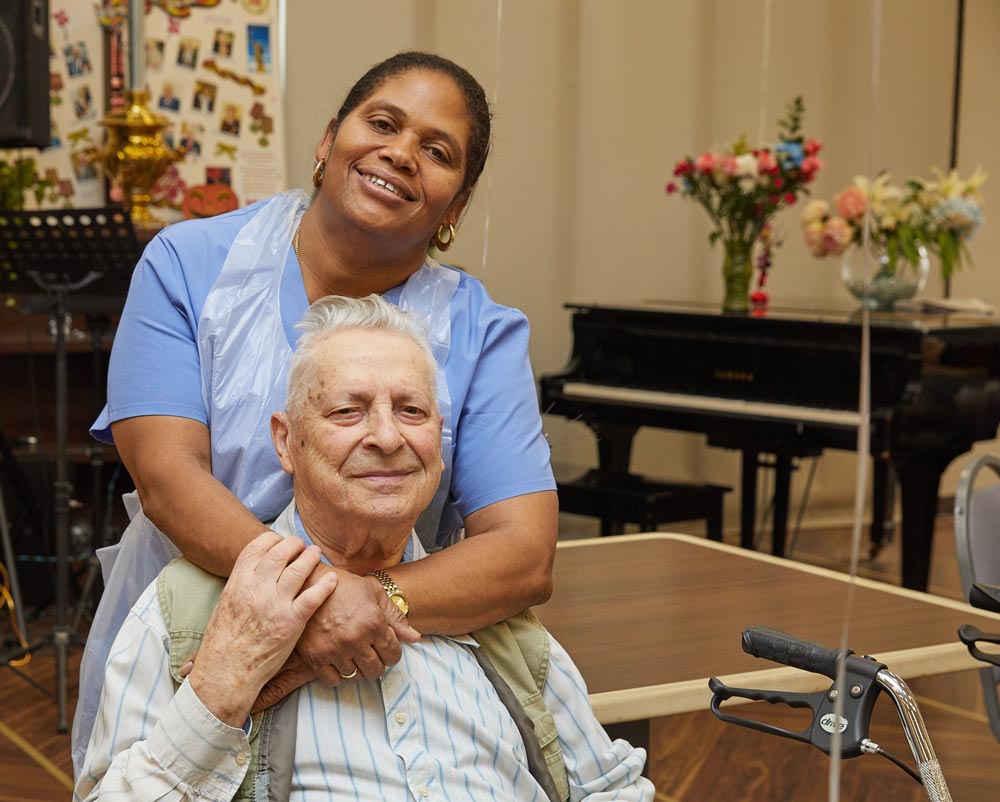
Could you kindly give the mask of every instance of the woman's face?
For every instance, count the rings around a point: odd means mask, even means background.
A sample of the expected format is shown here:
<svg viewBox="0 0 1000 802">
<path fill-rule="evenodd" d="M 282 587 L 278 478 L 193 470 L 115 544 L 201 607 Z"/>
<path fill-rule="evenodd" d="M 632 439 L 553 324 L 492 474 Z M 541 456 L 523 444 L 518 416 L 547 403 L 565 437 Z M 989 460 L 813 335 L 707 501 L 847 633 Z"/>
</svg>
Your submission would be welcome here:
<svg viewBox="0 0 1000 802">
<path fill-rule="evenodd" d="M 440 224 L 456 223 L 469 193 L 459 194 L 464 180 L 471 129 L 465 98 L 450 77 L 430 70 L 415 69 L 386 79 L 369 97 L 339 121 L 335 135 L 328 132 L 315 151 L 317 159 L 326 158 L 325 174 L 318 195 L 337 214 L 370 231 L 383 232 L 399 238 L 398 244 L 424 247 Z"/>
</svg>

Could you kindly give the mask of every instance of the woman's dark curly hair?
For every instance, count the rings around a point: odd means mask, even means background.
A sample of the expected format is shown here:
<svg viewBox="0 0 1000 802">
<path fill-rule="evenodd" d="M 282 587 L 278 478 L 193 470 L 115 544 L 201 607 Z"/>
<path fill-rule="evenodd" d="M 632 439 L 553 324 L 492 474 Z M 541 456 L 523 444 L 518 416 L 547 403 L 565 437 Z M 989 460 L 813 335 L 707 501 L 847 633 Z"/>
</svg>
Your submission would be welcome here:
<svg viewBox="0 0 1000 802">
<path fill-rule="evenodd" d="M 491 131 L 491 113 L 485 92 L 476 79 L 466 70 L 450 60 L 432 53 L 410 51 L 397 54 L 371 67 L 351 88 L 338 111 L 336 119 L 341 120 L 374 93 L 387 79 L 411 70 L 420 69 L 438 72 L 452 79 L 464 96 L 471 123 L 471 131 L 468 156 L 462 190 L 466 191 L 474 187 L 482 172 L 489 152 Z"/>
</svg>

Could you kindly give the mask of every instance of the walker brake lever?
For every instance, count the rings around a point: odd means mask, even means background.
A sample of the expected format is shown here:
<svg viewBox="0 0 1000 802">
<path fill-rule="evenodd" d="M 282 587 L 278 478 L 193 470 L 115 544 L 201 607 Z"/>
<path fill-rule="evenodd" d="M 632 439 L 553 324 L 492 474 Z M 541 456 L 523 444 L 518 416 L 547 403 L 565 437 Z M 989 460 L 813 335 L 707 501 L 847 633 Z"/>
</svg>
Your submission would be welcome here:
<svg viewBox="0 0 1000 802">
<path fill-rule="evenodd" d="M 809 743 L 811 727 L 800 732 L 784 729 L 774 725 L 748 718 L 732 716 L 721 711 L 721 703 L 732 698 L 741 698 L 754 701 L 765 701 L 771 704 L 784 704 L 793 708 L 808 708 L 813 711 L 815 722 L 815 713 L 820 703 L 825 696 L 825 692 L 803 693 L 783 693 L 778 691 L 741 688 L 728 686 L 716 677 L 711 677 L 708 683 L 713 695 L 710 707 L 712 713 L 720 720 L 766 733 L 799 741 Z"/>
<path fill-rule="evenodd" d="M 958 629 L 959 638 L 967 647 L 970 654 L 976 659 L 994 666 L 1000 666 L 1000 653 L 994 652 L 986 652 L 977 647 L 979 642 L 995 644 L 1000 644 L 1000 633 L 984 633 L 975 626 L 966 624 Z"/>
<path fill-rule="evenodd" d="M 709 679 L 709 687 L 713 694 L 710 710 L 720 720 L 766 733 L 811 744 L 827 754 L 831 754 L 833 735 L 838 729 L 841 733 L 840 752 L 843 758 L 852 758 L 863 754 L 861 745 L 869 736 L 871 714 L 881 688 L 872 676 L 860 676 L 848 670 L 845 680 L 848 692 L 844 699 L 843 710 L 839 717 L 833 710 L 838 693 L 836 681 L 825 691 L 810 693 L 784 693 L 775 691 L 729 687 L 715 677 Z M 753 719 L 731 716 L 722 712 L 720 708 L 721 703 L 733 697 L 784 705 L 795 708 L 809 708 L 813 715 L 811 724 L 799 733 Z"/>
</svg>

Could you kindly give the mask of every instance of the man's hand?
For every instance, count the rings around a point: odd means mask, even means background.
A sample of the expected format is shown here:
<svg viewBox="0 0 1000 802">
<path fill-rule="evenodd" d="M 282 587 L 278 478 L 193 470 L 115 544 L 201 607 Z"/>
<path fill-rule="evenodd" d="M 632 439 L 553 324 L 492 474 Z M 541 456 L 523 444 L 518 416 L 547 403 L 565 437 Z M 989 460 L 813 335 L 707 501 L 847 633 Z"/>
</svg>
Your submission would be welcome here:
<svg viewBox="0 0 1000 802">
<path fill-rule="evenodd" d="M 261 688 L 282 668 L 310 618 L 331 595 L 338 584 L 338 575 L 332 571 L 326 572 L 306 588 L 306 583 L 320 562 L 321 554 L 317 546 L 308 547 L 297 537 L 281 537 L 270 531 L 260 535 L 245 547 L 238 558 L 208 625 L 189 678 L 192 688 L 208 709 L 222 721 L 236 727 L 242 727 Z"/>
<path fill-rule="evenodd" d="M 355 682 L 382 676 L 386 666 L 396 664 L 401 658 L 401 642 L 416 643 L 421 635 L 410 626 L 403 615 L 388 598 L 380 583 L 372 577 L 361 577 L 340 570 L 336 596 L 328 598 L 308 623 L 296 648 L 297 653 L 322 681 L 334 686 L 346 681 Z"/>
</svg>

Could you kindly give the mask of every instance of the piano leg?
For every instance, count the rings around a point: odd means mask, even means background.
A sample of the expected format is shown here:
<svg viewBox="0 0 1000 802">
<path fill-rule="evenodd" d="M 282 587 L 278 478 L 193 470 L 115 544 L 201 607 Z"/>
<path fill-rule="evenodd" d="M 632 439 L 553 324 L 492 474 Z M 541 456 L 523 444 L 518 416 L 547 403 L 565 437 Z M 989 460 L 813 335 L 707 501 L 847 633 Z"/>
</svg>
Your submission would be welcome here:
<svg viewBox="0 0 1000 802">
<path fill-rule="evenodd" d="M 757 479 L 757 471 L 759 463 L 759 452 L 744 449 L 742 453 L 741 484 L 741 547 L 753 550 L 754 544 L 756 509 Z"/>
<path fill-rule="evenodd" d="M 927 591 L 935 521 L 937 513 L 939 484 L 942 474 L 952 460 L 962 452 L 944 454 L 922 452 L 909 454 L 894 454 L 892 459 L 899 482 L 902 507 L 902 585 L 913 590 Z"/>
<path fill-rule="evenodd" d="M 875 456 L 873 460 L 872 517 L 870 533 L 870 555 L 873 559 L 878 555 L 885 544 L 892 541 L 894 526 L 895 477 L 892 471 L 892 466 L 887 457 Z"/>
<path fill-rule="evenodd" d="M 623 476 L 629 472 L 633 439 L 639 427 L 634 425 L 603 421 L 586 420 L 587 425 L 595 434 L 598 450 L 599 469 L 602 474 L 614 476 Z M 624 522 L 601 519 L 600 530 L 601 536 L 617 535 L 624 533 Z"/>
<path fill-rule="evenodd" d="M 787 452 L 780 452 L 775 454 L 775 474 L 774 513 L 772 535 L 772 555 L 784 558 L 787 533 L 787 525 L 791 482 L 792 456 Z"/>
</svg>

